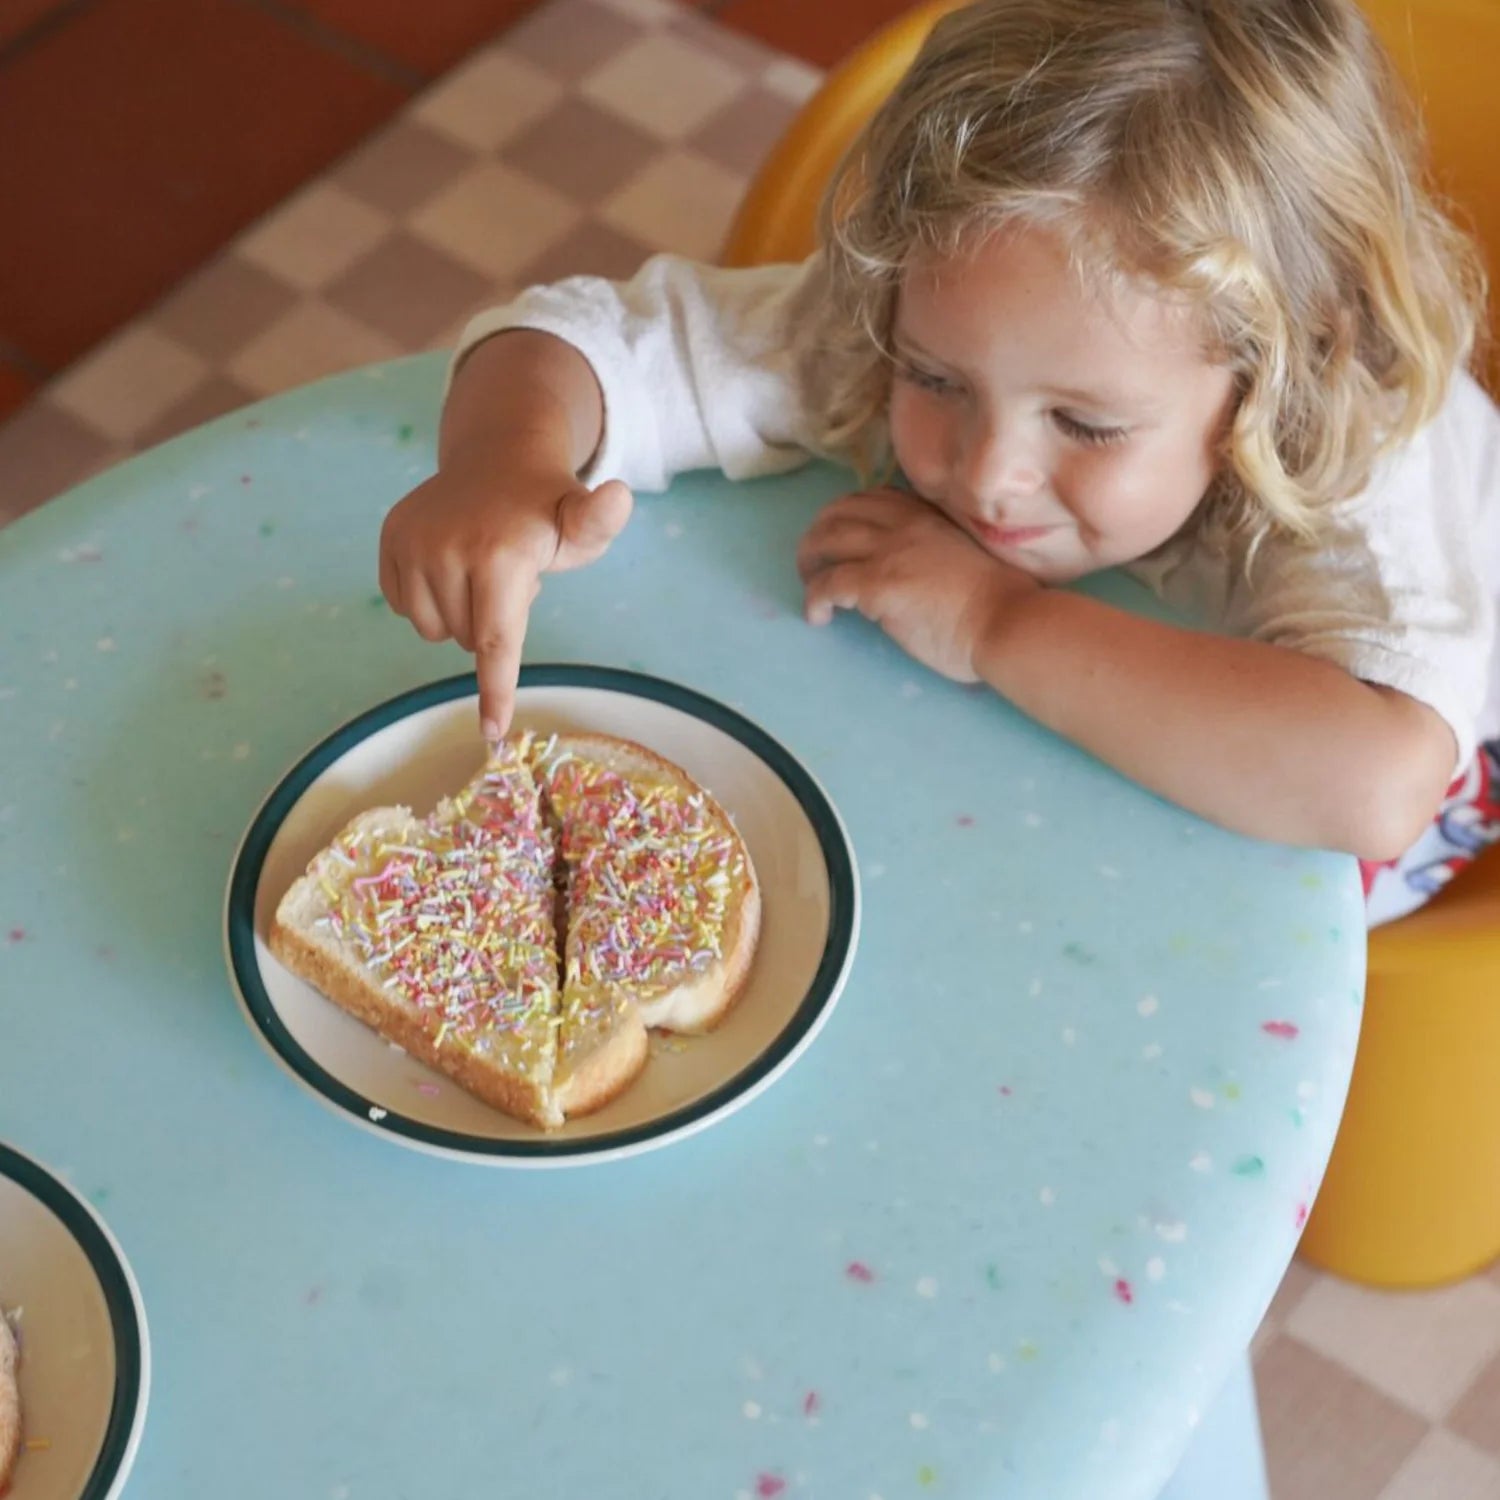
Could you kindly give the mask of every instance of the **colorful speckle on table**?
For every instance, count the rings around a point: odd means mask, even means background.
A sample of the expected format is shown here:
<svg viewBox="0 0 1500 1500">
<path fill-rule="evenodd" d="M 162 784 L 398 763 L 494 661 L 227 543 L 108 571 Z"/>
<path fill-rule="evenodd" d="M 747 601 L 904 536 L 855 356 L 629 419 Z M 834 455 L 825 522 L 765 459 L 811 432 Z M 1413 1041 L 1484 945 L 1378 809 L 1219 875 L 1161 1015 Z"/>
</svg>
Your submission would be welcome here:
<svg viewBox="0 0 1500 1500">
<path fill-rule="evenodd" d="M 1261 1030 L 1270 1036 L 1282 1039 L 1295 1039 L 1299 1034 L 1299 1029 L 1296 1024 L 1285 1020 L 1268 1020 L 1262 1024 Z"/>
<path fill-rule="evenodd" d="M 772 1473 L 763 1473 L 757 1476 L 755 1494 L 762 1500 L 772 1500 L 786 1491 L 787 1485 L 785 1480 L 779 1475 Z"/>
<path fill-rule="evenodd" d="M 873 1271 L 864 1263 L 860 1261 L 852 1261 L 847 1265 L 845 1273 L 848 1279 L 865 1284 L 871 1283 L 876 1279 Z"/>
</svg>

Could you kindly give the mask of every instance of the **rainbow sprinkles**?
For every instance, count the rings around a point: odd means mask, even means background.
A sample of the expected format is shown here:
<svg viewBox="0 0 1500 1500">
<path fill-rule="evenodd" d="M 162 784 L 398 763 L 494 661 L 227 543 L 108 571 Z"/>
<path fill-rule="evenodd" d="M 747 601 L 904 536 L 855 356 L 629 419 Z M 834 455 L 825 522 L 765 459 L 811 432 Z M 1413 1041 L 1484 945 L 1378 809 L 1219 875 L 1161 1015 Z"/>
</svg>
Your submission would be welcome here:
<svg viewBox="0 0 1500 1500">
<path fill-rule="evenodd" d="M 279 905 L 270 944 L 282 961 L 359 1019 L 506 1112 L 550 1129 L 613 1098 L 646 1064 L 648 1027 L 706 1031 L 726 1015 L 743 987 L 759 931 L 759 893 L 747 848 L 725 811 L 681 769 L 627 740 L 575 734 L 540 739 L 526 734 L 503 742 L 468 786 L 419 820 L 406 808 L 375 808 L 354 819 L 310 864 Z"/>
</svg>

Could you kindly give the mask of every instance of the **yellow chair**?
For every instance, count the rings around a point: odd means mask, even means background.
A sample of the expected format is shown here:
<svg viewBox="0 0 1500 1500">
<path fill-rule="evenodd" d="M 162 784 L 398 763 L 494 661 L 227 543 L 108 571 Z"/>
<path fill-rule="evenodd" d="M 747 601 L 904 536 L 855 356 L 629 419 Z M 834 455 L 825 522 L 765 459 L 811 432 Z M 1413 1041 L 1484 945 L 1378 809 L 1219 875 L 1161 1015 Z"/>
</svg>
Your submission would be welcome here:
<svg viewBox="0 0 1500 1500">
<path fill-rule="evenodd" d="M 1500 1255 L 1500 850 L 1484 857 L 1424 910 L 1371 934 L 1363 1031 L 1348 1102 L 1330 1164 L 1300 1247 L 1305 1259 L 1352 1279 L 1387 1287 L 1431 1285 L 1464 1276 Z M 1500 54 L 1500 0 L 1364 0 L 1366 10 L 1422 107 L 1436 180 L 1463 219 L 1492 250 L 1492 324 L 1500 299 L 1500 154 L 1494 144 L 1493 63 Z M 876 33 L 836 68 L 799 114 L 751 184 L 720 257 L 729 266 L 801 259 L 814 247 L 817 202 L 840 157 L 910 62 L 935 21 L 961 0 L 927 0 Z M 1500 393 L 1499 338 L 1488 363 L 1489 388 Z"/>
</svg>

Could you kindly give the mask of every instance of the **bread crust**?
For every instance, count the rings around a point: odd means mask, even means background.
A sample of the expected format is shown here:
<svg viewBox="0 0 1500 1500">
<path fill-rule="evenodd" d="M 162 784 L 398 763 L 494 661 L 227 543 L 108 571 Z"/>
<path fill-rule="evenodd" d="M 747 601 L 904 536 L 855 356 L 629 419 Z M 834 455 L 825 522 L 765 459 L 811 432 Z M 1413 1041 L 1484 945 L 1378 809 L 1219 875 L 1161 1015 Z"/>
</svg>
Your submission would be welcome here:
<svg viewBox="0 0 1500 1500">
<path fill-rule="evenodd" d="M 355 968 L 339 954 L 297 929 L 283 925 L 278 914 L 268 940 L 272 952 L 285 965 L 336 1004 L 416 1058 L 448 1076 L 478 1098 L 509 1115 L 549 1130 L 563 1124 L 563 1115 L 553 1101 L 550 1088 L 486 1061 L 456 1040 L 435 1043 L 424 1017 L 394 992 L 380 988 L 364 970 Z"/>
<path fill-rule="evenodd" d="M 13 1334 L 4 1312 L 0 1309 L 0 1494 L 5 1493 L 22 1447 L 22 1423 L 18 1377 L 19 1354 Z"/>
<path fill-rule="evenodd" d="M 554 1095 L 561 1110 L 569 1119 L 595 1112 L 614 1100 L 632 1084 L 646 1065 L 649 1055 L 649 1036 L 638 1007 L 628 1003 L 618 1008 L 614 1027 L 603 1041 L 597 1045 L 579 1062 L 560 1064 Z"/>
</svg>

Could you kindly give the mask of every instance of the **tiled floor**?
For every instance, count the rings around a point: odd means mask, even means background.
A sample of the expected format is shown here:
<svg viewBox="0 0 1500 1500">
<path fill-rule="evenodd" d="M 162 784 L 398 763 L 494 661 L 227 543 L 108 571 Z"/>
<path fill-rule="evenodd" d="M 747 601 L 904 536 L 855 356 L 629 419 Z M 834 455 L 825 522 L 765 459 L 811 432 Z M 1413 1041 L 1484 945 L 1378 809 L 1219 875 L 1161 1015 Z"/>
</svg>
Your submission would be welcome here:
<svg viewBox="0 0 1500 1500">
<path fill-rule="evenodd" d="M 754 166 L 813 86 L 837 43 L 823 13 L 803 0 L 729 0 L 713 14 L 669 0 L 546 0 L 427 89 L 414 87 L 415 76 L 442 63 L 443 52 L 405 51 L 409 96 L 350 154 L 341 156 L 84 357 L 73 361 L 0 430 L 0 524 L 100 466 L 246 401 L 347 365 L 445 344 L 471 308 L 522 283 L 575 271 L 627 272 L 656 247 L 712 256 Z M 1275 1500 L 1500 1500 L 1500 1267 L 1452 1288 L 1406 1296 L 1365 1292 L 1294 1264 L 1256 1342 L 1256 1363 Z M 300 0 L 300 4 L 241 4 L 251 26 L 297 14 L 325 28 L 359 29 L 371 49 L 438 48 L 440 39 L 401 33 L 404 4 L 385 12 L 364 0 Z M 4 34 L 47 0 L 0 0 L 0 115 L 12 106 L 4 85 Z M 860 9 L 871 25 L 900 6 L 895 0 Z M 480 0 L 465 0 L 469 16 L 494 15 Z M 152 5 L 194 8 L 190 0 L 149 0 Z M 761 29 L 764 41 L 725 24 Z"/>
<path fill-rule="evenodd" d="M 184 279 L 239 231 L 335 161 L 486 39 L 536 6 L 538 0 L 9 0 L 0 0 L 0 160 L 0 419 L 20 407 L 36 389 Z M 689 0 L 727 25 L 821 66 L 830 63 L 908 0 Z M 607 27 L 593 43 L 609 47 Z"/>
</svg>

